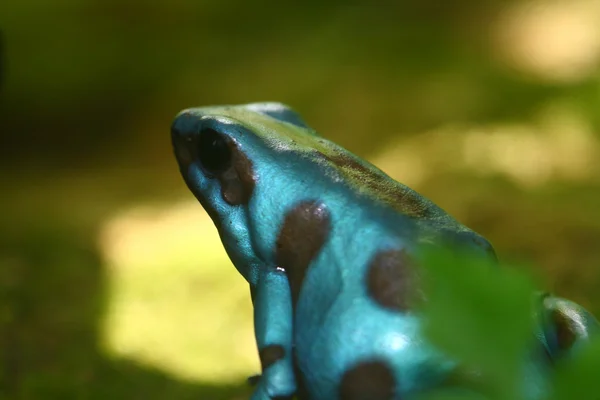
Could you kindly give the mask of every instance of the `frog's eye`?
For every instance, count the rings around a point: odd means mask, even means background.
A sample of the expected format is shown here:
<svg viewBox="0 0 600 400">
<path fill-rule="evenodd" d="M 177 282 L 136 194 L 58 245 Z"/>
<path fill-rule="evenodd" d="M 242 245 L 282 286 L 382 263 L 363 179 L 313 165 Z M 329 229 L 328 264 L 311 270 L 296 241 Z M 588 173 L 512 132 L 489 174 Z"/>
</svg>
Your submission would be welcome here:
<svg viewBox="0 0 600 400">
<path fill-rule="evenodd" d="M 202 166 L 208 173 L 215 174 L 222 172 L 230 167 L 232 160 L 232 154 L 231 149 L 227 142 L 226 138 L 214 130 L 209 128 L 200 130 L 197 145 L 197 152 L 199 160 Z"/>
</svg>

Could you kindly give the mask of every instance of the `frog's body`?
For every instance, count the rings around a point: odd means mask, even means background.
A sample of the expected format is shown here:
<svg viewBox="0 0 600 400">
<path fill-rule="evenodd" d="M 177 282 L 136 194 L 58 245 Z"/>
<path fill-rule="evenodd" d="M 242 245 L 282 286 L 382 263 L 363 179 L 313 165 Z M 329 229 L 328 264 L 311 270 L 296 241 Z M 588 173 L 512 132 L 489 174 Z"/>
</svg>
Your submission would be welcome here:
<svg viewBox="0 0 600 400">
<path fill-rule="evenodd" d="M 399 399 L 408 393 L 420 392 L 444 384 L 460 367 L 438 352 L 422 338 L 420 317 L 413 307 L 421 295 L 414 263 L 416 247 L 424 244 L 453 243 L 495 260 L 494 250 L 484 238 L 459 223 L 430 201 L 335 144 L 316 135 L 292 110 L 278 103 L 187 109 L 178 115 L 171 128 L 174 148 L 185 182 L 213 219 L 232 262 L 250 284 L 255 314 L 255 331 L 263 371 L 252 400 L 291 398 L 295 394 L 304 399 L 323 400 L 346 399 Z M 531 377 L 543 375 L 535 365 Z M 532 382 L 533 393 L 543 382 Z"/>
</svg>

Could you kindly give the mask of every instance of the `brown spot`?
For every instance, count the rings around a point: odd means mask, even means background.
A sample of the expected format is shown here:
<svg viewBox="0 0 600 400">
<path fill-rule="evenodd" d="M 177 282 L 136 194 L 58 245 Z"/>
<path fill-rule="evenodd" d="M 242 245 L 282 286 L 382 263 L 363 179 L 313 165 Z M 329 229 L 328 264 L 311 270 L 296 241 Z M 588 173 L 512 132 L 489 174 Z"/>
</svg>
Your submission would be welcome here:
<svg viewBox="0 0 600 400">
<path fill-rule="evenodd" d="M 340 400 L 386 400 L 399 399 L 395 396 L 396 388 L 396 383 L 392 372 L 388 366 L 382 362 L 376 361 L 362 362 L 346 372 L 342 379 L 340 387 Z"/>
<path fill-rule="evenodd" d="M 261 363 L 261 367 L 263 372 L 272 365 L 276 362 L 284 358 L 285 354 L 285 350 L 282 346 L 278 345 L 269 345 L 259 350 L 259 358 Z"/>
<path fill-rule="evenodd" d="M 285 269 L 291 288 L 293 304 L 295 304 L 298 298 L 306 272 L 311 262 L 315 258 L 325 242 L 330 232 L 330 215 L 325 205 L 318 201 L 303 201 L 291 210 L 286 216 L 276 242 L 276 249 L 275 260 L 277 265 Z"/>
<path fill-rule="evenodd" d="M 230 168 L 224 171 L 217 176 L 221 184 L 221 191 L 223 199 L 230 205 L 234 205 L 247 204 L 251 197 L 255 186 L 255 180 L 252 163 L 231 139 L 227 137 L 227 142 L 232 154 L 232 162 Z"/>
<path fill-rule="evenodd" d="M 402 250 L 388 250 L 377 253 L 370 262 L 367 273 L 367 289 L 369 294 L 377 303 L 386 308 L 398 311 L 406 311 L 415 305 L 416 301 L 422 300 L 422 294 L 419 289 L 420 285 L 416 267 L 406 252 Z"/>
<path fill-rule="evenodd" d="M 239 148 L 235 141 L 226 135 L 222 136 L 230 150 L 231 160 L 228 168 L 214 176 L 220 182 L 222 198 L 229 204 L 234 205 L 247 204 L 251 197 L 255 186 L 255 179 L 252 162 L 246 156 Z M 195 189 L 193 182 L 189 182 L 189 168 L 191 164 L 198 161 L 198 156 L 197 143 L 194 137 L 181 137 L 176 130 L 172 136 L 172 140 L 175 154 L 179 164 L 181 173 L 188 187 L 198 198 L 212 218 L 216 213 L 211 213 L 210 207 L 204 196 Z"/>
<path fill-rule="evenodd" d="M 551 313 L 551 321 L 554 326 L 556 334 L 558 348 L 561 350 L 567 350 L 572 347 L 576 340 L 577 336 L 576 330 L 568 316 L 561 312 L 560 310 L 554 309 Z"/>
<path fill-rule="evenodd" d="M 427 201 L 421 196 L 410 188 L 400 184 L 392 179 L 383 172 L 373 166 L 364 165 L 351 155 L 340 152 L 336 152 L 331 154 L 323 154 L 324 157 L 336 166 L 355 184 L 368 189 L 377 199 L 382 200 L 389 205 L 402 214 L 417 218 L 425 218 L 431 216 L 431 208 Z"/>
</svg>

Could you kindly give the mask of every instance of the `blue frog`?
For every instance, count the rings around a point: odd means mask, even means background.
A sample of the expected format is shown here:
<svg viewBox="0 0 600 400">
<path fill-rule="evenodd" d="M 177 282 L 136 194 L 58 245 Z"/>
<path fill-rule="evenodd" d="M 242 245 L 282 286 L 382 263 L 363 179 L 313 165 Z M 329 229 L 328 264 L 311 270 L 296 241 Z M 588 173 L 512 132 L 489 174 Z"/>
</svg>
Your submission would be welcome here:
<svg viewBox="0 0 600 400">
<path fill-rule="evenodd" d="M 374 166 L 318 135 L 291 108 L 279 103 L 254 104 L 185 109 L 175 118 L 171 130 L 174 152 L 186 184 L 214 221 L 230 259 L 249 284 L 254 310 L 255 334 L 262 371 L 256 382 L 251 400 L 285 399 L 336 400 L 392 400 L 446 386 L 477 390 L 472 374 L 437 350 L 422 335 L 422 318 L 415 306 L 423 296 L 415 263 L 418 246 L 441 242 L 453 243 L 491 260 L 496 258 L 493 248 L 486 239 L 458 222 L 431 201 L 396 181 Z M 597 325 L 593 317 L 578 305 L 552 296 L 542 296 L 539 301 L 540 319 L 544 326 L 537 338 L 545 360 L 533 364 L 527 379 L 532 398 L 542 385 L 542 369 L 584 340 Z"/>
</svg>

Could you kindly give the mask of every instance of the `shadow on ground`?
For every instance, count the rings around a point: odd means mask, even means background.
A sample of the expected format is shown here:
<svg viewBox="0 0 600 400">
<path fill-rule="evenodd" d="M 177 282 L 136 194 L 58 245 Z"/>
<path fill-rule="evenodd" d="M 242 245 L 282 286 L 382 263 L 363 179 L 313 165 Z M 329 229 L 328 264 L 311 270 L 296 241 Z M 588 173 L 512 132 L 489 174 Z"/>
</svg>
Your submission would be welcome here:
<svg viewBox="0 0 600 400">
<path fill-rule="evenodd" d="M 51 227 L 28 227 L 24 229 L 11 229 L 3 226 L 0 238 L 0 288 L 3 298 L 0 304 L 1 341 L 0 399 L 127 399 L 206 399 L 225 400 L 247 398 L 248 388 L 244 385 L 218 386 L 210 383 L 184 382 L 155 369 L 129 361 L 110 358 L 102 352 L 99 343 L 99 333 L 106 301 L 106 279 L 102 259 L 95 245 L 94 235 L 55 225 Z M 15 230 L 24 231 L 20 235 Z"/>
</svg>

